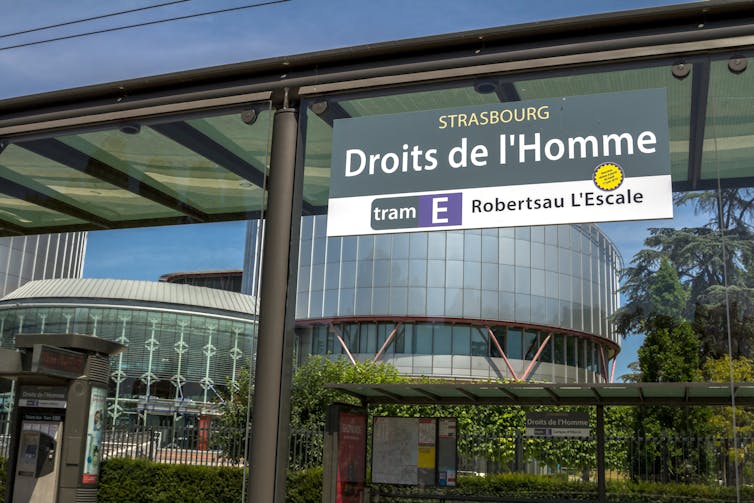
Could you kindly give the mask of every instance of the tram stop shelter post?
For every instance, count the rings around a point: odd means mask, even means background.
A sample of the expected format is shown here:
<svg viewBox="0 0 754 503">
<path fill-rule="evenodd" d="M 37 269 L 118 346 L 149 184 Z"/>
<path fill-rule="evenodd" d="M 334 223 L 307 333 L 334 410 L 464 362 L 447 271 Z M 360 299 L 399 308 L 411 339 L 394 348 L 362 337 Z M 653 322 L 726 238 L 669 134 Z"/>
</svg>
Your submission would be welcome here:
<svg viewBox="0 0 754 503">
<path fill-rule="evenodd" d="M 450 383 L 426 384 L 332 384 L 328 387 L 357 398 L 366 409 L 371 405 L 392 404 L 413 405 L 522 406 L 587 406 L 596 408 L 595 429 L 598 503 L 607 502 L 605 471 L 605 432 L 604 407 L 609 406 L 654 406 L 659 405 L 683 407 L 692 406 L 729 406 L 733 403 L 740 406 L 754 405 L 754 383 L 746 382 L 721 383 L 637 383 L 551 384 L 529 383 L 499 384 L 492 383 L 474 384 Z"/>
</svg>

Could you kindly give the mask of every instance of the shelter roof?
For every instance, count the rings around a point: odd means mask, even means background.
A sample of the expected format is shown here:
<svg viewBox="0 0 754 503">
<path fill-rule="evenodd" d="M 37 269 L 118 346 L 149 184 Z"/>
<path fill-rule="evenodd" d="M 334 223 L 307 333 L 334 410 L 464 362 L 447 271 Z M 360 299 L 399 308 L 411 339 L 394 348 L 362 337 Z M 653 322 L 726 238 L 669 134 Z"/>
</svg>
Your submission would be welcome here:
<svg viewBox="0 0 754 503">
<path fill-rule="evenodd" d="M 754 111 L 746 104 L 754 102 L 754 71 L 745 72 L 746 56 L 754 47 L 754 3 L 739 1 L 697 3 L 512 26 L 289 56 L 0 100 L 0 236 L 66 231 L 225 221 L 260 217 L 264 210 L 273 112 L 289 99 L 301 104 L 304 176 L 303 214 L 324 213 L 327 205 L 333 120 L 353 117 L 658 87 L 667 89 L 673 183 L 676 191 L 722 187 L 751 187 L 754 181 L 749 161 L 754 155 Z"/>
<path fill-rule="evenodd" d="M 567 384 L 515 383 L 509 384 L 481 383 L 448 383 L 426 384 L 415 383 L 399 384 L 330 384 L 330 388 L 354 396 L 366 404 L 481 405 L 533 406 L 544 405 L 672 405 L 685 406 L 708 405 L 731 405 L 734 398 L 736 405 L 754 405 L 754 383 L 743 382 L 729 383 L 653 383 Z"/>
</svg>

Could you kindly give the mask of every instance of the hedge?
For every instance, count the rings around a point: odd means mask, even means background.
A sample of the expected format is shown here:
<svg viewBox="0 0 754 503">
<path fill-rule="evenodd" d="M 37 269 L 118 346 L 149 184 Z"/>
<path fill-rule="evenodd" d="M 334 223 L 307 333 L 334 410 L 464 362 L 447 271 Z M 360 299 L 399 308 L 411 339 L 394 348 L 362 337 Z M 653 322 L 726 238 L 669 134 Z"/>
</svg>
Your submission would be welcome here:
<svg viewBox="0 0 754 503">
<path fill-rule="evenodd" d="M 113 458 L 102 464 L 97 503 L 133 503 L 182 502 L 218 503 L 227 502 L 237 503 L 243 482 L 243 471 L 238 468 L 160 464 L 142 460 L 132 460 L 120 458 Z M 307 469 L 288 474 L 286 503 L 320 503 L 322 491 L 322 468 Z M 5 459 L 0 458 L 0 503 L 4 503 L 6 468 Z"/>
<path fill-rule="evenodd" d="M 102 464 L 98 503 L 149 503 L 181 501 L 189 503 L 228 502 L 237 503 L 243 480 L 242 470 L 238 468 L 160 464 L 147 461 L 113 458 Z M 563 476 L 541 476 L 521 474 L 502 474 L 483 477 L 461 476 L 456 488 L 423 488 L 407 486 L 373 485 L 371 490 L 410 499 L 411 495 L 432 494 L 445 496 L 464 495 L 531 498 L 558 501 L 596 500 L 596 483 L 569 480 Z M 735 488 L 721 486 L 651 483 L 647 482 L 607 481 L 608 501 L 632 503 L 732 502 L 736 500 Z M 315 468 L 288 473 L 286 503 L 320 503 L 322 490 L 322 468 Z M 3 503 L 5 487 L 5 460 L 0 457 L 0 503 Z M 754 501 L 754 487 L 741 487 L 742 501 Z"/>
<path fill-rule="evenodd" d="M 7 470 L 6 459 L 0 456 L 0 503 L 4 503 L 5 493 L 6 488 L 5 481 L 6 483 Z"/>
<path fill-rule="evenodd" d="M 113 458 L 102 464 L 98 503 L 128 503 L 132 502 L 165 503 L 179 501 L 188 503 L 227 502 L 237 503 L 243 482 L 243 474 L 240 468 L 162 464 L 141 460 Z M 321 503 L 322 473 L 321 467 L 308 470 L 291 473 L 288 477 L 286 502 L 294 503 Z"/>
<path fill-rule="evenodd" d="M 460 477 L 456 488 L 422 488 L 410 486 L 373 485 L 373 491 L 410 499 L 410 495 L 467 496 L 478 496 L 524 498 L 559 501 L 597 500 L 597 492 L 596 483 L 571 480 L 559 475 L 543 476 L 520 474 L 500 474 L 483 477 L 473 476 Z M 732 487 L 669 483 L 632 482 L 628 481 L 608 481 L 606 487 L 608 501 L 630 503 L 736 502 L 736 490 Z M 742 501 L 754 501 L 754 487 L 741 487 Z"/>
</svg>

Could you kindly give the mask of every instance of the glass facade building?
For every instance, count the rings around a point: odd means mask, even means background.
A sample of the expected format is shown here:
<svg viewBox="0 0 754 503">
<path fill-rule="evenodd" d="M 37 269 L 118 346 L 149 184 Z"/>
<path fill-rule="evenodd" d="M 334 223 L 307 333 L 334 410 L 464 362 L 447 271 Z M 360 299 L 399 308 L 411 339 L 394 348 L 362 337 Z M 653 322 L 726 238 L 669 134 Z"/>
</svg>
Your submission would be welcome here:
<svg viewBox="0 0 754 503">
<path fill-rule="evenodd" d="M 29 281 L 33 280 L 59 278 L 80 278 L 83 271 L 87 239 L 87 232 L 72 232 L 68 233 L 5 237 L 0 238 L 0 297 L 4 296 Z"/>
<path fill-rule="evenodd" d="M 111 377 L 109 395 L 109 412 L 113 421 L 135 421 L 137 416 L 164 416 L 176 413 L 201 414 L 209 411 L 223 389 L 234 384 L 243 366 L 254 363 L 256 332 L 255 299 L 242 294 L 186 285 L 140 281 L 89 279 L 72 280 L 47 280 L 31 282 L 0 300 L 0 347 L 13 348 L 16 334 L 31 333 L 50 334 L 50 343 L 54 345 L 55 333 L 79 333 L 97 336 L 124 344 L 128 350 L 111 358 Z"/>
<path fill-rule="evenodd" d="M 597 225 L 567 225 L 326 238 L 326 216 L 310 216 L 302 218 L 296 310 L 299 362 L 312 353 L 391 362 L 404 375 L 465 379 L 509 378 L 553 382 L 600 382 L 610 380 L 610 366 L 620 349 L 620 340 L 609 319 L 618 307 L 618 275 L 622 265 L 618 251 Z M 259 222 L 250 224 L 247 265 L 256 263 Z"/>
</svg>

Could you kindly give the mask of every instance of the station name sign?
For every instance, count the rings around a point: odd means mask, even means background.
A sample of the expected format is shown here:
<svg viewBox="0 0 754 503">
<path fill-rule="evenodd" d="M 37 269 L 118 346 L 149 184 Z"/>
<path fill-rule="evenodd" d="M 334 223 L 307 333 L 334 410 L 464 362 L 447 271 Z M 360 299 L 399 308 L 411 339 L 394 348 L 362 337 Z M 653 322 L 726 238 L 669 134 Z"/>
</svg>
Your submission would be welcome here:
<svg viewBox="0 0 754 503">
<path fill-rule="evenodd" d="M 666 97 L 664 88 L 559 98 L 334 120 L 327 236 L 338 236 L 419 231 L 523 226 L 571 223 L 672 218 L 673 213 Z"/>
<path fill-rule="evenodd" d="M 526 412 L 526 435 L 532 437 L 588 437 L 590 432 L 589 415 L 585 412 Z"/>
</svg>

